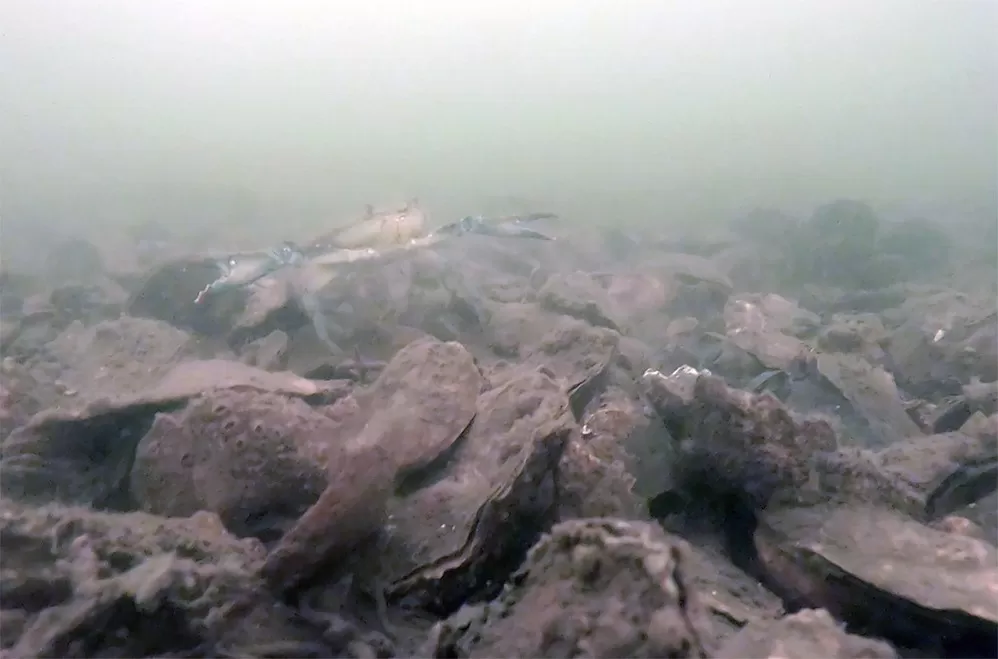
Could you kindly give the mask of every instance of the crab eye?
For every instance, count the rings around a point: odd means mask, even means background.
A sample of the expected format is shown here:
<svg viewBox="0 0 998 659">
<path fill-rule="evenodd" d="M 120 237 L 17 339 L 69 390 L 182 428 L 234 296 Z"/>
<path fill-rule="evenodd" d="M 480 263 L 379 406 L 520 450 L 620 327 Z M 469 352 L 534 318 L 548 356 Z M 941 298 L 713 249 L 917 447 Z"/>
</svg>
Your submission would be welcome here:
<svg viewBox="0 0 998 659">
<path fill-rule="evenodd" d="M 235 258 L 230 258 L 228 262 L 228 265 L 230 266 L 234 266 L 238 263 L 237 262 Z"/>
</svg>

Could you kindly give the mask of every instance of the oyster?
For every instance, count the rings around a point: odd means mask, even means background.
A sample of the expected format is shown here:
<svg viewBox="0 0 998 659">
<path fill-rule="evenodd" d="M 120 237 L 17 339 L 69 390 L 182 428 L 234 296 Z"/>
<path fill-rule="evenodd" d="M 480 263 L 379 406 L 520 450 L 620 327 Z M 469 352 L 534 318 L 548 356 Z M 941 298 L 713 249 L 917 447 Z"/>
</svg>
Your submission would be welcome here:
<svg viewBox="0 0 998 659">
<path fill-rule="evenodd" d="M 253 571 L 263 557 L 263 548 L 254 540 L 238 540 L 227 533 L 216 516 L 201 511 L 188 518 L 167 519 L 142 513 L 109 513 L 78 507 L 24 505 L 5 499 L 0 502 L 0 532 L 5 542 L 0 558 L 0 588 L 4 594 L 0 618 L 3 631 L 0 655 L 17 657 L 160 656 L 272 656 L 257 652 L 274 638 L 282 638 L 286 645 L 315 646 L 318 634 L 294 624 L 291 611 L 260 590 Z M 243 653 L 227 655 L 221 647 L 237 645 Z M 336 656 L 336 651 L 327 648 L 322 656 Z"/>
<path fill-rule="evenodd" d="M 478 396 L 476 417 L 468 432 L 449 457 L 425 473 L 422 483 L 412 481 L 390 501 L 383 553 L 368 568 L 375 585 L 383 583 L 388 599 L 446 614 L 475 596 L 487 595 L 497 590 L 540 533 L 549 528 L 556 510 L 557 468 L 569 436 L 576 428 L 566 394 L 560 384 L 538 371 L 525 369 L 506 382 Z"/>
<path fill-rule="evenodd" d="M 420 339 L 406 347 L 392 359 L 369 390 L 356 395 L 356 433 L 330 458 L 327 488 L 269 554 L 262 574 L 275 590 L 292 589 L 313 576 L 320 565 L 348 558 L 348 551 L 382 530 L 389 497 L 397 487 L 407 487 L 429 469 L 462 437 L 476 413 L 476 402 L 482 379 L 471 355 L 459 344 Z"/>
<path fill-rule="evenodd" d="M 165 374 L 159 383 L 144 391 L 81 403 L 76 407 L 55 408 L 35 415 L 27 424 L 11 433 L 3 443 L 0 464 L 0 482 L 4 495 L 23 500 L 55 501 L 103 506 L 121 503 L 136 447 L 149 428 L 156 413 L 178 409 L 203 391 L 214 389 L 240 389 L 272 392 L 319 401 L 335 399 L 343 395 L 345 385 L 310 381 L 289 373 L 272 373 L 236 362 L 220 360 L 182 362 Z"/>
<path fill-rule="evenodd" d="M 580 519 L 559 523 L 531 549 L 524 563 L 500 598 L 483 606 L 465 609 L 434 627 L 424 650 L 428 656 L 479 657 L 707 657 L 703 642 L 709 633 L 702 605 L 688 579 L 689 547 L 683 541 L 671 541 L 653 524 L 610 519 Z"/>
<path fill-rule="evenodd" d="M 831 659 L 897 659 L 899 655 L 890 645 L 882 641 L 866 638 L 849 633 L 825 610 L 806 609 L 774 621 L 766 620 L 750 623 L 725 643 L 714 656 L 718 659 L 740 659 L 746 657 L 782 657 L 788 659 L 808 659 L 819 656 Z"/>
<path fill-rule="evenodd" d="M 703 375 L 697 379 L 686 425 L 689 436 L 683 451 L 680 471 L 710 475 L 713 488 L 735 492 L 754 509 L 758 522 L 753 536 L 759 565 L 769 585 L 786 598 L 806 606 L 825 608 L 841 619 L 909 647 L 925 647 L 936 653 L 986 652 L 998 632 L 998 552 L 993 545 L 970 536 L 943 532 L 928 525 L 931 517 L 948 513 L 950 508 L 988 491 L 980 482 L 995 470 L 986 441 L 954 433 L 896 446 L 879 453 L 853 448 L 838 448 L 828 424 L 794 415 L 770 395 L 757 396 L 729 388 L 718 378 Z"/>
<path fill-rule="evenodd" d="M 769 511 L 764 515 L 755 536 L 755 545 L 768 574 L 810 605 L 827 608 L 837 617 L 865 629 L 874 629 L 905 645 L 916 645 L 930 639 L 942 645 L 940 656 L 984 656 L 962 652 L 992 648 L 998 631 L 998 552 L 992 544 L 971 537 L 939 531 L 890 509 L 878 506 L 826 504 Z"/>
</svg>

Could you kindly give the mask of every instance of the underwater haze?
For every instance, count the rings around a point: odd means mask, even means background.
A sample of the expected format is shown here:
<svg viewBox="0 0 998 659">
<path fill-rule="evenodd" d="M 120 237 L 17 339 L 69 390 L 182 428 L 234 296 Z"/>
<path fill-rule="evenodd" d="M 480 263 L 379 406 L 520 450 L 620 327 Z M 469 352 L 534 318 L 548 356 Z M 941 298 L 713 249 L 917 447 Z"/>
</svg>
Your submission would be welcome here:
<svg viewBox="0 0 998 659">
<path fill-rule="evenodd" d="M 998 3 L 988 0 L 685 1 L 528 0 L 310 0 L 7 0 L 0 10 L 0 199 L 3 221 L 77 229 L 150 219 L 181 226 L 223 221 L 272 236 L 296 227 L 315 229 L 356 214 L 366 203 L 391 203 L 417 195 L 439 222 L 516 203 L 558 210 L 579 221 L 653 223 L 666 227 L 725 218 L 761 204 L 799 211 L 838 197 L 862 198 L 879 207 L 994 213 L 998 189 L 998 63 L 994 51 Z"/>
</svg>

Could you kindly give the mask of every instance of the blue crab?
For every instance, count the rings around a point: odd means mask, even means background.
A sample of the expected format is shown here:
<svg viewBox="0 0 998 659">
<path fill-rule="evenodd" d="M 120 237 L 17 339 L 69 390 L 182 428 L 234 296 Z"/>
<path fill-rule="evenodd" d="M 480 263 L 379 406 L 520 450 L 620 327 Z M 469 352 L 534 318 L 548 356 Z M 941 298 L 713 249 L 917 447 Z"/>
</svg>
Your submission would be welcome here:
<svg viewBox="0 0 998 659">
<path fill-rule="evenodd" d="M 418 200 L 412 199 L 401 209 L 393 211 L 376 211 L 369 205 L 364 217 L 344 227 L 309 242 L 307 248 L 303 249 L 290 242 L 269 250 L 233 254 L 217 261 L 222 276 L 209 284 L 198 294 L 196 302 L 201 303 L 208 295 L 228 290 L 247 287 L 289 266 L 297 266 L 307 262 L 317 266 L 335 266 L 362 260 L 385 258 L 392 254 L 437 244 L 450 238 L 473 234 L 500 237 L 553 240 L 554 238 L 525 226 L 529 222 L 558 217 L 552 213 L 538 213 L 490 218 L 482 216 L 467 216 L 456 222 L 447 224 L 430 233 L 425 232 L 426 215 L 418 206 Z"/>
<path fill-rule="evenodd" d="M 492 218 L 469 216 L 429 233 L 425 232 L 425 214 L 418 207 L 416 200 L 411 200 L 403 209 L 378 213 L 369 206 L 364 217 L 349 225 L 312 241 L 303 249 L 288 241 L 272 250 L 234 254 L 217 261 L 222 276 L 205 286 L 194 301 L 199 304 L 212 295 L 227 290 L 253 288 L 269 289 L 271 293 L 262 295 L 247 313 L 254 317 L 280 306 L 292 297 L 309 317 L 318 336 L 333 352 L 342 352 L 329 336 L 327 319 L 321 312 L 315 293 L 337 276 L 338 267 L 361 261 L 376 260 L 387 262 L 393 257 L 415 249 L 430 247 L 456 237 L 472 234 L 500 237 L 548 240 L 554 239 L 523 225 L 529 222 L 555 217 L 553 213 L 538 213 L 527 215 Z"/>
<path fill-rule="evenodd" d="M 307 250 L 311 253 L 320 253 L 338 249 L 382 248 L 403 244 L 426 235 L 426 213 L 421 209 L 418 199 L 412 198 L 403 207 L 386 210 L 377 210 L 371 205 L 367 205 L 363 215 L 344 226 L 322 235 L 309 242 Z"/>
</svg>

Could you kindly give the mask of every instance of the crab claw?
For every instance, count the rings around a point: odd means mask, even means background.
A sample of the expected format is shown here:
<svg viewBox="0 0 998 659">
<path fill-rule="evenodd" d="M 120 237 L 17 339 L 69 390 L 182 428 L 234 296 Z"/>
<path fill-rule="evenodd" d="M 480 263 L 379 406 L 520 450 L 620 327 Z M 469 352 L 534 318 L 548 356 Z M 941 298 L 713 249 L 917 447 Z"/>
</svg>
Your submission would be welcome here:
<svg viewBox="0 0 998 659">
<path fill-rule="evenodd" d="M 231 271 L 228 259 L 218 259 L 213 262 L 219 272 L 219 277 L 206 285 L 197 295 L 194 299 L 194 304 L 201 304 L 212 292 L 226 281 Z"/>
<path fill-rule="evenodd" d="M 552 212 L 535 212 L 509 218 L 508 219 L 515 222 L 523 222 L 523 223 L 549 219 L 560 219 L 559 214 Z"/>
<path fill-rule="evenodd" d="M 306 256 L 304 250 L 291 241 L 284 241 L 279 248 L 275 249 L 272 254 L 273 258 L 281 265 L 296 265 L 300 264 L 306 260 Z"/>
<path fill-rule="evenodd" d="M 194 299 L 194 304 L 201 304 L 210 292 L 214 283 L 213 282 L 200 291 Z"/>
<path fill-rule="evenodd" d="M 462 235 L 469 233 L 484 233 L 483 229 L 485 222 L 484 218 L 473 216 L 466 216 L 460 220 L 443 226 L 437 229 L 435 233 L 439 234 Z"/>
<path fill-rule="evenodd" d="M 500 235 L 510 237 L 544 240 L 555 240 L 555 238 L 546 234 L 524 227 L 516 223 L 509 225 L 501 225 L 497 227 L 495 235 Z"/>
<path fill-rule="evenodd" d="M 544 240 L 554 240 L 554 238 L 542 233 L 526 227 L 517 221 L 496 224 L 478 223 L 468 231 L 468 232 L 497 237 L 516 238 L 520 238 Z"/>
<path fill-rule="evenodd" d="M 468 216 L 458 221 L 444 226 L 437 230 L 437 234 L 463 235 L 470 234 L 476 234 L 497 237 L 506 237 L 545 240 L 555 240 L 555 238 L 526 227 L 524 223 L 556 216 L 550 213 L 537 213 L 526 216 L 520 216 L 498 220 L 484 218 L 480 216 Z"/>
</svg>

